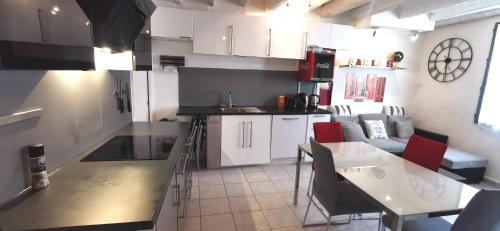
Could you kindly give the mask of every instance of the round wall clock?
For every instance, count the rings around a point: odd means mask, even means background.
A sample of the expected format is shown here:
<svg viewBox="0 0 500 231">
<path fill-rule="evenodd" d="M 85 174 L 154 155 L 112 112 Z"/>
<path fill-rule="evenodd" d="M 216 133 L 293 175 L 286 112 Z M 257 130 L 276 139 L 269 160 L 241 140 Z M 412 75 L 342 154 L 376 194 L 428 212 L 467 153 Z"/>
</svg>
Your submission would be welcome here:
<svg viewBox="0 0 500 231">
<path fill-rule="evenodd" d="M 429 73 L 434 80 L 441 82 L 449 82 L 457 79 L 463 75 L 471 64 L 473 55 L 472 49 L 469 43 L 463 39 L 459 38 L 449 38 L 439 43 L 432 51 L 429 57 L 428 64 L 428 69 Z"/>
</svg>

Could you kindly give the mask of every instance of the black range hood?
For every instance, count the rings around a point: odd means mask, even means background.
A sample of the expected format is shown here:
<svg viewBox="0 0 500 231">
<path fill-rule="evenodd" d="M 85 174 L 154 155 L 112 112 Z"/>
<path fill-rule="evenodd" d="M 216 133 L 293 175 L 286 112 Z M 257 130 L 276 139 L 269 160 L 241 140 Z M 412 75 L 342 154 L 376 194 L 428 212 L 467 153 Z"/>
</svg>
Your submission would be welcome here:
<svg viewBox="0 0 500 231">
<path fill-rule="evenodd" d="M 156 7 L 150 0 L 76 0 L 92 24 L 93 39 L 95 47 L 107 47 L 114 51 L 132 50 L 134 42 L 137 36 L 144 28 L 148 19 L 152 14 Z"/>
<path fill-rule="evenodd" d="M 141 63 L 140 67 L 135 69 L 151 70 L 150 44 L 143 45 L 150 41 L 149 28 L 149 19 L 156 6 L 149 0 L 0 0 L 0 69 L 66 70 L 95 70 L 94 55 L 94 47 L 108 48 L 113 52 L 119 52 L 131 49 L 136 54 L 136 44 L 141 44 L 139 58 L 136 58 L 136 63 Z M 139 59 L 146 56 L 145 61 Z M 139 37 L 140 43 L 136 42 Z"/>
</svg>

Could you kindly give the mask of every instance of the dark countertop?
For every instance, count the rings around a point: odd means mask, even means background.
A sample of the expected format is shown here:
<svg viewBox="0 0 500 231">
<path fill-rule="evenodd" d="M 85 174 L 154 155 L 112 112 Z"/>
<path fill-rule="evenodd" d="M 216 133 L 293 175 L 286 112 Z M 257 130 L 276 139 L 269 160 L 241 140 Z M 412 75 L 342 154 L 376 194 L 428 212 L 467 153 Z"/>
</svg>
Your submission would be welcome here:
<svg viewBox="0 0 500 231">
<path fill-rule="evenodd" d="M 153 229 L 174 170 L 176 162 L 180 154 L 184 138 L 188 127 L 187 123 L 163 122 L 152 123 L 142 122 L 134 122 L 124 127 L 111 136 L 99 143 L 91 147 L 49 177 L 50 185 L 41 191 L 27 193 L 0 208 L 0 230 L 136 230 Z M 98 162 L 80 162 L 81 159 L 116 135 L 174 135 L 178 136 L 168 158 L 164 160 L 108 161 Z"/>
<path fill-rule="evenodd" d="M 220 107 L 200 106 L 180 106 L 177 112 L 177 116 L 182 116 L 205 115 L 296 115 L 319 114 L 331 114 L 331 112 L 327 110 L 321 109 L 296 109 L 282 108 L 271 106 L 259 106 L 257 107 L 263 111 L 261 112 L 221 112 Z"/>
</svg>

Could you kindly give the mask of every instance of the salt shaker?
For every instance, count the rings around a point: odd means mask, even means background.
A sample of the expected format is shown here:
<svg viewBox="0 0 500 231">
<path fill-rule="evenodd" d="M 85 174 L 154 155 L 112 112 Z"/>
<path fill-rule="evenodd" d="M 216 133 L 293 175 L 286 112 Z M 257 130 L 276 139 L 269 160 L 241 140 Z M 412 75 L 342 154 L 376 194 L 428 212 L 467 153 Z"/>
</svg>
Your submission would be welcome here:
<svg viewBox="0 0 500 231">
<path fill-rule="evenodd" d="M 32 188 L 36 190 L 42 189 L 48 186 L 49 182 L 46 165 L 46 160 L 44 152 L 44 144 L 37 144 L 28 147 L 30 165 L 32 178 Z"/>
</svg>

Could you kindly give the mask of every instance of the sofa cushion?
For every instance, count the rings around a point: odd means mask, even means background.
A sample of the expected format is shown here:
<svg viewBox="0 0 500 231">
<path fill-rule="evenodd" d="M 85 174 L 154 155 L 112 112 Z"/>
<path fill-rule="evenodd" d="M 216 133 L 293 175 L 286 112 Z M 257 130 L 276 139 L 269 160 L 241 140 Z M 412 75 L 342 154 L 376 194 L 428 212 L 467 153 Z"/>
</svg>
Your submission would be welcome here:
<svg viewBox="0 0 500 231">
<path fill-rule="evenodd" d="M 382 120 L 385 126 L 387 123 L 387 115 L 386 115 L 382 113 L 370 113 L 368 114 L 360 114 L 358 115 L 359 119 L 359 122 L 366 136 L 368 134 L 363 121 L 368 120 Z M 385 127 L 387 127 L 386 125 Z"/>
<path fill-rule="evenodd" d="M 368 143 L 379 148 L 388 152 L 395 153 L 402 153 L 404 150 L 406 146 L 407 145 L 393 140 L 391 139 L 368 139 L 367 142 Z"/>
<path fill-rule="evenodd" d="M 381 120 L 366 120 L 362 122 L 364 122 L 364 125 L 368 134 L 368 137 L 371 139 L 388 139 L 388 137 L 385 129 L 384 122 Z"/>
<path fill-rule="evenodd" d="M 367 139 L 366 138 L 363 131 L 362 130 L 360 125 L 356 123 L 357 124 L 353 123 L 348 122 L 350 123 L 341 123 L 343 136 L 344 141 L 350 142 L 354 142 L 359 141 L 366 142 Z"/>
<path fill-rule="evenodd" d="M 394 136 L 394 137 L 398 135 L 397 134 L 395 126 L 396 126 L 395 123 L 397 121 L 410 121 L 412 120 L 411 117 L 405 116 L 387 116 L 387 123 L 386 130 L 389 137 Z"/>
<path fill-rule="evenodd" d="M 456 169 L 475 168 L 486 167 L 488 163 L 487 159 L 478 155 L 473 154 L 462 151 L 449 147 L 448 148 L 441 163 L 441 165 L 450 169 Z"/>
<path fill-rule="evenodd" d="M 395 125 L 398 137 L 404 139 L 409 139 L 414 133 L 414 126 L 412 121 L 396 121 Z"/>
<path fill-rule="evenodd" d="M 358 116 L 333 116 L 332 119 L 333 122 L 338 122 L 343 123 L 347 122 L 354 123 L 359 123 L 359 119 Z"/>
<path fill-rule="evenodd" d="M 392 136 L 388 138 L 390 139 L 400 143 L 407 144 L 409 140 L 410 139 L 404 139 L 397 137 Z"/>
</svg>

